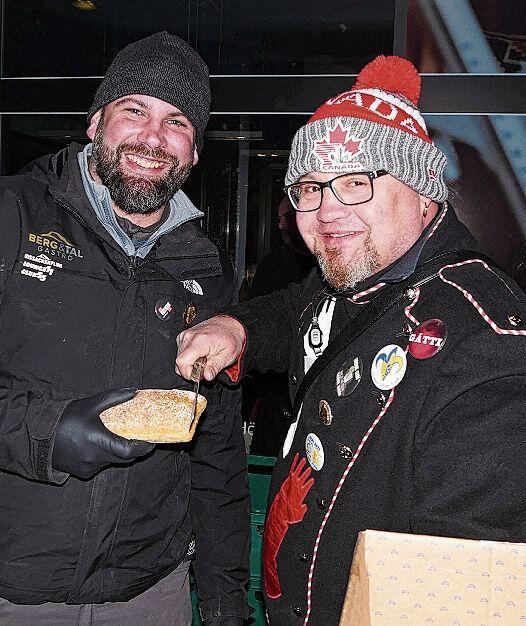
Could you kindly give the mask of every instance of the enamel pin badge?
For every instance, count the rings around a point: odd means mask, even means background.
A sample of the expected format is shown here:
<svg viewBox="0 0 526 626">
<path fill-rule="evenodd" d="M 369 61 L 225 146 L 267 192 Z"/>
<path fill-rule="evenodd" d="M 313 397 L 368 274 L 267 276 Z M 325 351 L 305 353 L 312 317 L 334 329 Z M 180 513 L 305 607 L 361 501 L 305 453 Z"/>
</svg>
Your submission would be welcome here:
<svg viewBox="0 0 526 626">
<path fill-rule="evenodd" d="M 339 397 L 345 397 L 351 394 L 358 386 L 362 378 L 363 366 L 361 359 L 359 357 L 355 357 L 348 360 L 343 364 L 342 369 L 337 372 L 336 377 L 336 392 Z"/>
<path fill-rule="evenodd" d="M 383 347 L 374 357 L 371 367 L 371 376 L 374 384 L 378 389 L 385 390 L 390 390 L 397 386 L 403 379 L 407 368 L 407 359 L 406 354 L 403 348 L 395 344 L 390 344 Z"/>
<path fill-rule="evenodd" d="M 409 335 L 408 342 L 408 352 L 415 358 L 421 360 L 427 359 L 436 355 L 443 347 L 447 338 L 447 328 L 444 322 L 439 319 L 430 319 L 423 322 L 415 328 L 413 332 Z"/>
</svg>

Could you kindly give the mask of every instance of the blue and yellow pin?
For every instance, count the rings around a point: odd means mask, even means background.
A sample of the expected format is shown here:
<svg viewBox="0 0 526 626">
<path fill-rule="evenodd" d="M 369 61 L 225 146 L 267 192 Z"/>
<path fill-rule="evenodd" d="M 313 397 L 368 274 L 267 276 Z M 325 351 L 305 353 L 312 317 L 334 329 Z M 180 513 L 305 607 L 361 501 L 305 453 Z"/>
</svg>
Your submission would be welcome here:
<svg viewBox="0 0 526 626">
<path fill-rule="evenodd" d="M 407 357 L 404 349 L 396 344 L 389 344 L 378 351 L 373 360 L 371 368 L 371 375 L 374 385 L 378 388 L 384 390 L 390 390 L 399 384 L 403 378 L 405 374 L 407 366 Z"/>
</svg>

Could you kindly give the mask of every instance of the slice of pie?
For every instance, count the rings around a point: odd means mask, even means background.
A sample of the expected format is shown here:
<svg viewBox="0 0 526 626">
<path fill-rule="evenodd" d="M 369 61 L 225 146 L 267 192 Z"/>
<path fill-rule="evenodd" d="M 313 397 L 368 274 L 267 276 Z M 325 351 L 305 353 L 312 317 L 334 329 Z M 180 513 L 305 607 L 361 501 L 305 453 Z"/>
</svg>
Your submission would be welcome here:
<svg viewBox="0 0 526 626">
<path fill-rule="evenodd" d="M 173 443 L 190 441 L 194 434 L 199 417 L 205 409 L 207 402 L 203 396 L 198 395 L 196 413 L 196 418 L 191 425 L 194 394 L 192 391 L 172 389 L 170 390 L 154 389 L 139 390 L 133 399 L 105 410 L 101 413 L 100 417 L 105 426 L 114 433 L 126 438 L 146 441 L 154 443 Z"/>
</svg>

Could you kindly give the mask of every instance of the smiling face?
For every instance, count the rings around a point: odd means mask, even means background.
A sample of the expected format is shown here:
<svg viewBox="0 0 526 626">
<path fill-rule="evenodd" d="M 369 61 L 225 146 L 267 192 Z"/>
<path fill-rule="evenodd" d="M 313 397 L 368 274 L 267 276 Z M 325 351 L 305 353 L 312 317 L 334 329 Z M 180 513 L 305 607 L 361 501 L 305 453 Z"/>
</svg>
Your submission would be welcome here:
<svg viewBox="0 0 526 626">
<path fill-rule="evenodd" d="M 161 212 L 186 179 L 192 166 L 196 163 L 198 158 L 195 146 L 195 131 L 193 126 L 182 112 L 171 104 L 151 96 L 139 95 L 129 95 L 114 101 L 96 113 L 92 118 L 87 134 L 93 141 L 90 169 L 92 176 L 108 187 L 116 213 L 148 215 Z"/>
<path fill-rule="evenodd" d="M 317 211 L 296 213 L 297 225 L 307 246 L 316 256 L 326 280 L 337 290 L 352 289 L 358 283 L 385 268 L 402 256 L 417 240 L 436 213 L 436 205 L 424 216 L 424 205 L 428 204 L 425 198 L 390 175 L 374 179 L 374 195 L 370 201 L 360 205 L 346 206 L 337 199 L 329 188 L 324 188 L 322 204 Z M 335 177 L 334 173 L 311 172 L 300 179 L 324 182 Z"/>
</svg>

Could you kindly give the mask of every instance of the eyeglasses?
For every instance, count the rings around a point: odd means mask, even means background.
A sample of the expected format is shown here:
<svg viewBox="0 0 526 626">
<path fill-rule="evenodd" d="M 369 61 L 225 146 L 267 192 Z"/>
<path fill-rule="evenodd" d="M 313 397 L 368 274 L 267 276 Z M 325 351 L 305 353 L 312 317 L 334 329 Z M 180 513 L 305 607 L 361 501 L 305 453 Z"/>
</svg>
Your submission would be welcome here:
<svg viewBox="0 0 526 626">
<path fill-rule="evenodd" d="M 369 201 L 374 197 L 373 180 L 388 173 L 385 169 L 372 172 L 360 172 L 343 174 L 324 182 L 311 180 L 303 181 L 286 186 L 284 190 L 289 198 L 295 210 L 299 212 L 317 211 L 320 207 L 322 202 L 324 188 L 328 187 L 343 205 L 358 205 Z"/>
</svg>

